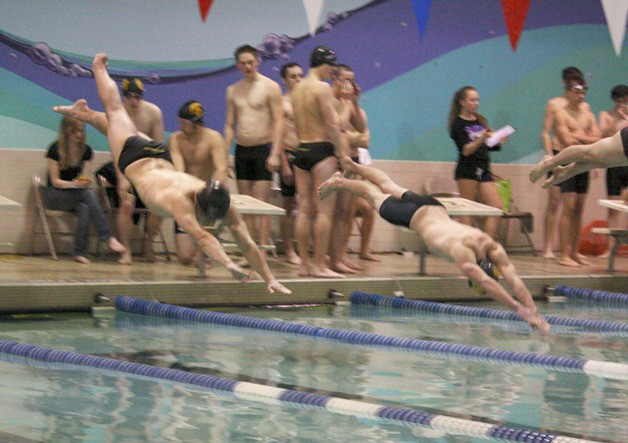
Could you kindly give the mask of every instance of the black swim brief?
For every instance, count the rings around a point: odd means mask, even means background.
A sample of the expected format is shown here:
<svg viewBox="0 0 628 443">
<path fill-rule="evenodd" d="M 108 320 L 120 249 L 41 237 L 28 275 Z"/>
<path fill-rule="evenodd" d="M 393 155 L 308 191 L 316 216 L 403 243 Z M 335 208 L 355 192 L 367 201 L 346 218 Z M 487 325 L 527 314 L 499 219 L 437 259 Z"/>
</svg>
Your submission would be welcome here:
<svg viewBox="0 0 628 443">
<path fill-rule="evenodd" d="M 131 164 L 143 158 L 160 158 L 172 163 L 172 161 L 168 147 L 163 143 L 153 140 L 148 140 L 140 136 L 132 136 L 127 139 L 121 152 L 118 161 L 118 166 L 121 172 L 124 174 L 126 168 Z"/>
<path fill-rule="evenodd" d="M 260 181 L 272 181 L 272 173 L 266 169 L 266 161 L 271 151 L 271 145 L 267 144 L 254 146 L 243 146 L 237 144 L 235 152 L 235 169 L 237 180 Z"/>
<path fill-rule="evenodd" d="M 315 165 L 329 157 L 335 156 L 335 150 L 333 144 L 329 142 L 315 142 L 311 143 L 303 143 L 295 149 L 293 155 L 295 156 L 291 159 L 291 163 L 295 166 L 303 170 L 310 171 Z"/>
<path fill-rule="evenodd" d="M 627 158 L 628 158 L 628 127 L 624 127 L 621 131 L 621 138 L 623 146 L 624 153 Z"/>
<path fill-rule="evenodd" d="M 411 220 L 415 213 L 423 206 L 438 206 L 445 207 L 437 200 L 430 196 L 417 194 L 411 191 L 406 191 L 400 198 L 392 196 L 388 197 L 380 206 L 379 213 L 382 218 L 392 224 L 406 227 L 410 227 Z"/>
</svg>

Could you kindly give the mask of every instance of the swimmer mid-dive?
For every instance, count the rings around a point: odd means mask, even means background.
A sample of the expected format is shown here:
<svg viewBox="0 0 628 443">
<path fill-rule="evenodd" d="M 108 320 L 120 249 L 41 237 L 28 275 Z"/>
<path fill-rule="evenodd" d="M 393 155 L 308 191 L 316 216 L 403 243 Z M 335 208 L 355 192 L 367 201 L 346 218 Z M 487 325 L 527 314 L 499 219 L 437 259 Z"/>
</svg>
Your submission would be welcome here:
<svg viewBox="0 0 628 443">
<path fill-rule="evenodd" d="M 416 232 L 430 252 L 454 262 L 475 287 L 511 309 L 532 327 L 545 333 L 549 331 L 549 325 L 539 313 L 530 293 L 516 272 L 503 247 L 484 232 L 470 226 L 459 223 L 451 219 L 443 205 L 432 197 L 416 194 L 396 184 L 382 171 L 372 167 L 355 163 L 348 157 L 343 157 L 340 162 L 346 174 L 353 173 L 361 176 L 366 180 L 354 180 L 345 178 L 339 171 L 318 188 L 319 198 L 324 199 L 336 191 L 345 190 L 363 198 L 389 223 L 410 228 Z M 519 301 L 515 300 L 497 280 L 498 276 L 487 261 L 491 262 L 503 277 Z"/>
<path fill-rule="evenodd" d="M 146 205 L 150 210 L 161 216 L 173 216 L 180 227 L 195 239 L 198 244 L 211 260 L 227 268 L 234 279 L 243 280 L 249 276 L 228 257 L 219 240 L 202 227 L 201 223 L 223 218 L 240 249 L 253 268 L 266 281 L 269 292 L 292 293 L 275 279 L 240 216 L 230 203 L 228 193 L 222 184 L 215 182 L 209 185 L 204 181 L 192 175 L 175 170 L 167 146 L 151 139 L 138 131 L 123 106 L 117 86 L 107 71 L 107 54 L 96 54 L 93 63 L 93 71 L 99 96 L 105 108 L 105 113 L 91 110 L 83 98 L 71 106 L 59 106 L 52 108 L 56 112 L 70 116 L 90 124 L 107 136 L 115 165 L 131 182 Z"/>
<path fill-rule="evenodd" d="M 529 177 L 532 182 L 539 180 L 546 172 L 553 171 L 553 175 L 543 183 L 543 187 L 549 187 L 560 183 L 580 173 L 596 168 L 606 168 L 622 166 L 628 166 L 628 127 L 625 127 L 612 136 L 587 145 L 573 145 L 566 148 L 553 157 L 546 156 L 529 172 Z"/>
</svg>

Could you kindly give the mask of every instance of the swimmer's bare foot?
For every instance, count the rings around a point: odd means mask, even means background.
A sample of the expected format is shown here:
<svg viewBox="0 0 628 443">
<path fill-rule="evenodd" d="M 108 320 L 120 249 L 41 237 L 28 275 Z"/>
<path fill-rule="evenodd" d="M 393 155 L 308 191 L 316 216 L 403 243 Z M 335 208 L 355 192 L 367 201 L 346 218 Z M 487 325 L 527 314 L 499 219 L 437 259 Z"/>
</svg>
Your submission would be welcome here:
<svg viewBox="0 0 628 443">
<path fill-rule="evenodd" d="M 355 270 L 347 266 L 341 261 L 337 262 L 335 262 L 331 264 L 330 268 L 334 271 L 345 274 L 356 274 L 358 270 Z"/>
<path fill-rule="evenodd" d="M 549 168 L 547 166 L 548 162 L 549 162 L 553 156 L 545 155 L 540 162 L 533 167 L 529 173 L 529 177 L 530 181 L 534 183 L 546 173 Z"/>
<path fill-rule="evenodd" d="M 543 254 L 543 258 L 546 259 L 554 259 L 556 258 L 555 253 L 551 250 L 545 250 Z"/>
<path fill-rule="evenodd" d="M 341 168 L 342 168 L 344 177 L 347 178 L 352 174 L 356 172 L 356 163 L 348 156 L 344 156 L 339 160 Z"/>
<path fill-rule="evenodd" d="M 106 68 L 107 66 L 108 59 L 108 55 L 104 53 L 99 53 L 97 54 L 96 54 L 92 63 L 92 68 L 97 69 L 102 68 Z"/>
<path fill-rule="evenodd" d="M 354 262 L 347 257 L 345 255 L 342 259 L 342 263 L 346 266 L 354 270 L 359 271 L 363 271 L 364 267 Z"/>
<path fill-rule="evenodd" d="M 245 272 L 236 264 L 232 262 L 228 264 L 227 263 L 226 267 L 230 272 L 232 276 L 235 280 L 244 281 L 248 279 L 249 275 Z"/>
<path fill-rule="evenodd" d="M 372 254 L 372 253 L 367 251 L 365 252 L 361 252 L 359 256 L 361 258 L 359 259 L 376 262 L 381 262 L 381 259 L 380 259 Z"/>
<path fill-rule="evenodd" d="M 592 264 L 591 263 L 585 255 L 578 253 L 574 255 L 573 254 L 572 259 L 581 265 L 585 266 L 589 266 Z"/>
<path fill-rule="evenodd" d="M 557 261 L 559 265 L 571 267 L 580 267 L 581 265 L 570 257 L 561 256 Z"/>
<path fill-rule="evenodd" d="M 310 276 L 314 277 L 315 278 L 343 278 L 345 277 L 341 274 L 337 273 L 328 268 L 324 268 L 323 267 L 319 268 L 313 268 L 310 272 Z"/>
<path fill-rule="evenodd" d="M 73 105 L 65 106 L 54 106 L 52 111 L 83 121 L 85 121 L 91 111 L 86 100 L 84 99 L 78 99 Z"/>
<path fill-rule="evenodd" d="M 83 256 L 77 255 L 78 256 L 74 256 L 74 260 L 82 264 L 91 264 L 91 261 L 87 258 Z"/>
<path fill-rule="evenodd" d="M 130 251 L 127 250 L 126 252 L 121 254 L 119 260 L 118 258 L 118 263 L 121 264 L 126 265 L 130 265 L 132 262 L 132 256 L 130 252 Z"/>
<path fill-rule="evenodd" d="M 308 266 L 306 264 L 302 264 L 299 269 L 298 274 L 299 277 L 307 277 L 310 275 L 310 271 Z"/>
<path fill-rule="evenodd" d="M 110 237 L 107 241 L 106 243 L 108 248 L 112 251 L 121 254 L 127 253 L 127 249 L 114 237 Z"/>
<path fill-rule="evenodd" d="M 290 252 L 286 253 L 286 261 L 287 263 L 299 266 L 302 264 L 301 258 L 293 251 L 294 252 Z"/>
<path fill-rule="evenodd" d="M 267 288 L 271 294 L 277 292 L 285 294 L 290 294 L 293 292 L 287 288 L 281 284 L 281 283 L 276 280 L 272 280 L 268 283 Z"/>
<path fill-rule="evenodd" d="M 340 184 L 345 180 L 340 172 L 335 172 L 329 179 L 324 182 L 319 186 L 317 191 L 318 197 L 322 200 L 326 198 L 334 192 L 338 190 Z"/>
</svg>

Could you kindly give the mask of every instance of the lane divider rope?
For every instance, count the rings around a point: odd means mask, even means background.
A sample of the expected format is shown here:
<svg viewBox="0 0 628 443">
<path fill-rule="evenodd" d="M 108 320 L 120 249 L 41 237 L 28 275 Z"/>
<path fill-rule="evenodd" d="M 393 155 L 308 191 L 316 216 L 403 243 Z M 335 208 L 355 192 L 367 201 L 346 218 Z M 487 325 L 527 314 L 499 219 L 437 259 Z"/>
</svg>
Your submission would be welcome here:
<svg viewBox="0 0 628 443">
<path fill-rule="evenodd" d="M 63 365 L 61 369 L 68 369 L 68 365 L 91 368 L 116 373 L 123 373 L 202 387 L 214 391 L 222 391 L 231 393 L 237 398 L 269 404 L 285 404 L 291 406 L 322 409 L 334 413 L 389 421 L 438 430 L 449 434 L 483 438 L 495 438 L 509 441 L 535 443 L 586 443 L 590 441 L 570 437 L 548 434 L 532 430 L 484 423 L 476 421 L 426 413 L 407 408 L 391 407 L 375 404 L 274 387 L 203 374 L 199 374 L 108 358 L 48 348 L 15 342 L 0 340 L 0 353 L 13 356 L 2 360 L 15 364 L 38 366 L 34 361 L 45 368 L 59 369 L 58 365 Z"/>
<path fill-rule="evenodd" d="M 487 361 L 518 365 L 532 366 L 568 372 L 584 373 L 589 375 L 620 380 L 628 380 L 628 365 L 624 364 L 542 354 L 504 350 L 467 345 L 381 335 L 357 331 L 296 324 L 277 320 L 262 319 L 230 314 L 189 308 L 124 296 L 117 296 L 114 302 L 115 308 L 123 312 L 217 324 L 228 326 L 250 328 L 333 340 L 345 343 L 372 346 L 381 346 L 408 351 L 423 352 L 440 357 L 451 356 L 478 361 Z"/>
</svg>

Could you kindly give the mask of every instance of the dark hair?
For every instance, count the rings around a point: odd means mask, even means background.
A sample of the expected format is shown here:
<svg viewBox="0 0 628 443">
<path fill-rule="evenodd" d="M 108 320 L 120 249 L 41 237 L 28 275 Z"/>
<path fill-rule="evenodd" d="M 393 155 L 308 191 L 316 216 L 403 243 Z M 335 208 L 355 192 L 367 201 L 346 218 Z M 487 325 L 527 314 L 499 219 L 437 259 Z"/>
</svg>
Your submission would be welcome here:
<svg viewBox="0 0 628 443">
<path fill-rule="evenodd" d="M 295 62 L 289 62 L 291 63 L 287 63 L 281 66 L 280 71 L 281 77 L 285 79 L 287 74 L 288 69 L 295 67 L 301 67 L 302 69 L 301 65 Z"/>
<path fill-rule="evenodd" d="M 615 86 L 611 91 L 611 99 L 614 100 L 622 98 L 628 96 L 628 86 L 623 84 L 622 84 Z"/>
<path fill-rule="evenodd" d="M 345 64 L 339 64 L 337 65 L 338 71 L 343 71 L 354 72 L 352 68 L 349 66 Z"/>
<path fill-rule="evenodd" d="M 451 134 L 452 127 L 455 120 L 461 111 L 461 106 L 459 102 L 465 98 L 468 91 L 477 91 L 475 87 L 471 86 L 465 86 L 456 91 L 452 99 L 448 120 L 448 129 Z M 475 113 L 478 120 L 483 126 L 488 127 L 488 122 L 481 114 Z"/>
<path fill-rule="evenodd" d="M 569 66 L 569 67 L 563 69 L 562 74 L 562 79 L 563 81 L 567 81 L 571 79 L 572 78 L 577 77 L 584 78 L 584 75 L 581 70 L 573 66 Z"/>
<path fill-rule="evenodd" d="M 258 53 L 256 48 L 250 45 L 246 44 L 235 49 L 234 56 L 236 60 L 237 61 L 239 57 L 242 53 L 250 53 L 256 57 L 258 56 Z"/>
</svg>

